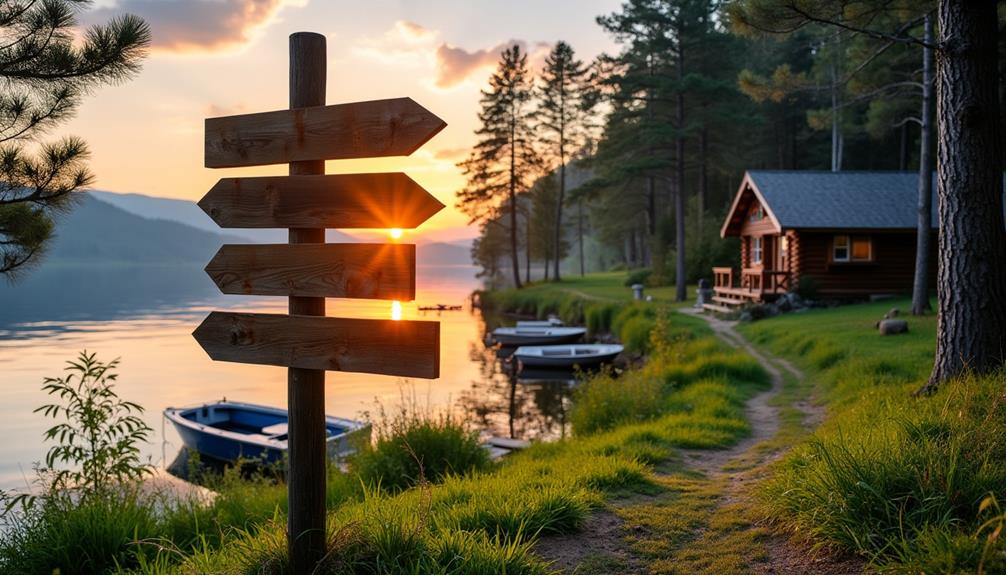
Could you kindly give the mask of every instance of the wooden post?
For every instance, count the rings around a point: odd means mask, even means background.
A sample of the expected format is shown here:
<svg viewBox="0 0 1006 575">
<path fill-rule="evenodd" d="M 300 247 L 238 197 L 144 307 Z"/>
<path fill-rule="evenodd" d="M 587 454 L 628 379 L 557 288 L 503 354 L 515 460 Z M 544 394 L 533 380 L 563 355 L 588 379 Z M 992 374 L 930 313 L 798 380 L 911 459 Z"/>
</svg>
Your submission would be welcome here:
<svg viewBox="0 0 1006 575">
<path fill-rule="evenodd" d="M 288 439 L 289 469 L 287 474 L 288 490 L 288 547 L 292 574 L 310 574 L 326 552 L 326 482 L 325 371 L 290 367 L 288 373 L 289 435 Z M 289 108 L 323 106 L 326 102 L 326 38 L 321 34 L 301 32 L 290 35 Z M 288 312 L 292 315 L 325 316 L 325 298 L 290 296 Z M 325 243 L 325 232 L 322 228 L 290 228 L 289 243 Z M 325 173 L 325 160 L 289 162 L 289 175 L 320 175 Z"/>
</svg>

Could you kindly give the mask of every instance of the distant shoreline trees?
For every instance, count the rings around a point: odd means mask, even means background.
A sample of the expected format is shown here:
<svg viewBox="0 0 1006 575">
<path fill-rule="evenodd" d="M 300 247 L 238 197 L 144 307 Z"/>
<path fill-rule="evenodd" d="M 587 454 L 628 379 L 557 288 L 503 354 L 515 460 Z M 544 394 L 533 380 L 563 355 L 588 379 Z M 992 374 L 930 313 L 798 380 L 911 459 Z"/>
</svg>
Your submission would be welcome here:
<svg viewBox="0 0 1006 575">
<path fill-rule="evenodd" d="M 55 142 L 40 142 L 40 138 L 61 122 L 73 116 L 83 97 L 99 86 L 118 83 L 136 75 L 150 42 L 150 32 L 146 23 L 136 16 L 125 15 L 114 18 L 107 24 L 88 28 L 78 41 L 76 12 L 83 2 L 71 0 L 52 0 L 47 2 L 5 3 L 0 12 L 0 77 L 5 81 L 0 96 L 0 275 L 13 279 L 41 257 L 55 230 L 54 214 L 71 208 L 76 193 L 94 180 L 86 165 L 89 150 L 81 138 L 67 137 Z"/>
</svg>

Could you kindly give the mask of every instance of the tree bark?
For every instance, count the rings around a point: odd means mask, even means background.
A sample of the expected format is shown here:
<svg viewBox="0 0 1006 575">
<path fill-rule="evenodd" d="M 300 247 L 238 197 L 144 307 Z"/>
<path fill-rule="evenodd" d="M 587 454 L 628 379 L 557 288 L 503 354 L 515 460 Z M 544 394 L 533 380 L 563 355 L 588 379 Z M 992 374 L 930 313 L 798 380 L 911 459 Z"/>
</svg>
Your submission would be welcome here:
<svg viewBox="0 0 1006 575">
<path fill-rule="evenodd" d="M 677 69 L 678 91 L 676 99 L 676 120 L 678 133 L 676 140 L 676 184 L 675 197 L 676 259 L 675 278 L 676 290 L 675 301 L 682 302 L 687 298 L 685 270 L 685 140 L 684 132 L 685 128 L 685 101 L 683 89 L 684 73 L 684 48 L 679 40 L 678 47 L 678 64 Z"/>
<path fill-rule="evenodd" d="M 560 179 L 556 210 L 556 226 L 554 244 L 553 276 L 555 281 L 561 280 L 559 267 L 560 263 L 562 236 L 562 210 L 564 199 L 566 180 L 566 167 L 563 137 L 560 135 L 560 155 L 561 159 L 560 170 Z"/>
<path fill-rule="evenodd" d="M 585 275 L 584 237 L 583 214 L 583 203 L 581 199 L 578 203 L 578 217 L 579 257 L 580 273 L 581 277 Z"/>
<path fill-rule="evenodd" d="M 707 157 L 708 159 L 708 128 L 704 125 L 700 135 L 699 149 L 700 157 L 700 163 L 699 180 L 697 192 L 697 237 L 702 238 L 705 208 L 705 201 L 708 190 Z"/>
<path fill-rule="evenodd" d="M 943 382 L 966 371 L 986 372 L 1002 365 L 1006 319 L 1006 237 L 1003 214 L 1003 183 L 997 79 L 997 9 L 995 1 L 941 0 L 939 7 L 939 47 L 937 74 L 937 111 L 939 138 L 937 162 L 940 234 L 939 239 L 937 348 L 934 367 L 929 381 L 918 393 L 932 393 Z"/>
<path fill-rule="evenodd" d="M 515 134 L 516 130 L 516 111 L 512 110 L 511 120 L 510 149 L 509 197 L 510 207 L 510 224 L 511 256 L 513 271 L 514 284 L 517 289 L 522 287 L 520 277 L 517 236 L 518 230 L 516 188 L 516 159 L 515 155 L 516 143 L 516 138 Z"/>
<path fill-rule="evenodd" d="M 917 225 L 917 242 L 915 272 L 913 286 L 912 315 L 922 315 L 930 310 L 928 277 L 929 271 L 930 236 L 932 221 L 932 163 L 931 148 L 932 126 L 933 59 L 932 48 L 924 47 L 923 52 L 923 84 L 921 118 L 922 123 L 921 134 L 918 194 Z M 932 15 L 927 15 L 925 21 L 925 41 L 930 45 L 933 41 Z M 907 139 L 903 131 L 903 139 Z"/>
</svg>

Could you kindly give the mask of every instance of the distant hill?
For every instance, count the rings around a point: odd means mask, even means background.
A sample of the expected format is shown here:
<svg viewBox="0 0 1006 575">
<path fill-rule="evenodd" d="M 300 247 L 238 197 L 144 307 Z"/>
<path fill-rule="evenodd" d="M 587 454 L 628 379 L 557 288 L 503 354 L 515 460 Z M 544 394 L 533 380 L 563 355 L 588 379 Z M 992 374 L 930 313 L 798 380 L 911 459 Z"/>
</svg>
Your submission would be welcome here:
<svg viewBox="0 0 1006 575">
<path fill-rule="evenodd" d="M 431 242 L 417 244 L 417 261 L 419 265 L 472 265 L 470 246 L 462 245 L 458 243 Z"/>
<path fill-rule="evenodd" d="M 55 240 L 50 244 L 46 258 L 48 263 L 83 263 L 92 264 L 105 263 L 138 264 L 192 263 L 206 264 L 222 243 L 247 243 L 247 239 L 203 230 L 174 221 L 141 217 L 96 198 L 85 195 L 69 213 L 59 217 Z"/>
<path fill-rule="evenodd" d="M 125 194 L 102 191 L 90 191 L 91 196 L 125 211 L 145 218 L 175 221 L 200 230 L 245 238 L 246 242 L 263 243 L 287 243 L 288 233 L 281 229 L 233 229 L 223 230 L 192 201 L 155 197 L 132 193 Z M 353 242 L 358 241 L 350 235 L 337 230 L 328 230 L 326 238 L 330 242 Z"/>
<path fill-rule="evenodd" d="M 236 229 L 222 230 L 192 201 L 154 197 L 133 193 L 125 194 L 102 191 L 93 191 L 89 194 L 95 199 L 129 213 L 143 218 L 176 222 L 198 230 L 216 235 L 225 234 L 231 238 L 228 242 L 235 243 L 237 238 L 241 238 L 241 243 L 285 243 L 287 239 L 287 231 L 279 229 Z M 459 240 L 450 242 L 417 242 L 417 258 L 421 265 L 472 265 L 470 253 L 471 240 Z M 327 238 L 328 242 L 354 242 L 363 240 L 338 230 L 327 230 Z M 367 241 L 384 241 L 382 238 Z"/>
</svg>

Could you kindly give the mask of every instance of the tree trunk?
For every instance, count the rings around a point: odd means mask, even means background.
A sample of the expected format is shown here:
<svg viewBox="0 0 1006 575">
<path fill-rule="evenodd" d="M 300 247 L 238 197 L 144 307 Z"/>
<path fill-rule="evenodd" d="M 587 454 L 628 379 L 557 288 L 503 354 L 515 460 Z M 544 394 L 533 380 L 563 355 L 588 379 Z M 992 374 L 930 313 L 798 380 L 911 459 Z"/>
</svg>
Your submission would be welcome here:
<svg viewBox="0 0 1006 575">
<path fill-rule="evenodd" d="M 676 183 L 675 198 L 676 258 L 675 278 L 676 290 L 675 301 L 681 302 L 687 299 L 685 269 L 685 140 L 684 134 L 685 126 L 685 102 L 683 90 L 684 72 L 684 48 L 679 40 L 678 47 L 678 61 L 677 78 L 679 85 L 676 101 L 676 120 L 678 133 L 676 140 Z"/>
<path fill-rule="evenodd" d="M 699 149 L 700 159 L 699 181 L 697 192 L 697 237 L 702 238 L 705 208 L 705 201 L 708 190 L 707 160 L 708 152 L 708 128 L 704 125 L 700 135 Z"/>
<path fill-rule="evenodd" d="M 530 213 L 528 212 L 525 216 L 525 283 L 530 283 L 531 281 L 530 275 L 531 261 L 531 232 Z"/>
<path fill-rule="evenodd" d="M 564 145 L 561 141 L 560 146 L 560 155 L 562 159 L 560 166 L 560 179 L 556 210 L 554 249 L 553 276 L 556 282 L 561 280 L 559 267 L 560 263 L 562 235 L 562 211 L 566 182 L 566 166 L 564 156 Z"/>
<path fill-rule="evenodd" d="M 585 275 L 584 237 L 583 212 L 583 203 L 581 199 L 578 203 L 578 217 L 579 255 L 580 273 L 581 277 Z"/>
<path fill-rule="evenodd" d="M 838 172 L 842 170 L 842 144 L 841 121 L 841 113 L 838 78 L 839 76 L 837 64 L 833 63 L 831 67 L 831 73 L 832 85 L 831 89 L 832 111 L 832 154 L 831 171 Z"/>
<path fill-rule="evenodd" d="M 516 187 L 516 161 L 515 154 L 516 142 L 515 133 L 516 129 L 514 117 L 511 115 L 510 154 L 510 171 L 509 190 L 510 212 L 510 231 L 512 268 L 515 287 L 518 289 L 522 287 L 519 270 L 518 245 L 517 235 L 518 231 Z"/>
<path fill-rule="evenodd" d="M 913 286 L 912 315 L 922 315 L 930 310 L 928 277 L 929 269 L 930 236 L 932 217 L 932 164 L 931 147 L 932 125 L 933 59 L 931 48 L 925 47 L 923 51 L 923 91 L 921 115 L 921 136 L 918 193 L 916 262 Z M 932 15 L 927 15 L 925 21 L 925 42 L 933 43 Z M 903 140 L 907 139 L 903 132 Z"/>
<path fill-rule="evenodd" d="M 1006 319 L 1006 234 L 1004 230 L 1000 127 L 997 93 L 997 9 L 995 1 L 941 0 L 939 7 L 940 50 L 937 71 L 937 112 L 939 140 L 937 162 L 940 234 L 939 238 L 937 347 L 934 368 L 929 381 L 918 393 L 932 393 L 943 381 L 967 371 L 986 372 L 1002 365 Z"/>
</svg>

